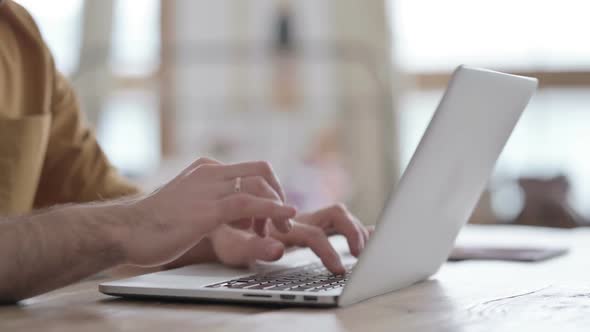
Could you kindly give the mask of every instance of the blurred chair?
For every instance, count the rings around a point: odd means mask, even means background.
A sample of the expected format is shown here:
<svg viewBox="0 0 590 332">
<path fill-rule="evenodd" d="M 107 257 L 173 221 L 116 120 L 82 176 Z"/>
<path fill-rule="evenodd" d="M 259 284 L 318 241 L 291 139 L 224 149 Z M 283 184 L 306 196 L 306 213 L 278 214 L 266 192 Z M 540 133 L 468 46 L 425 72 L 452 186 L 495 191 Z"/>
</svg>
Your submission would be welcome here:
<svg viewBox="0 0 590 332">
<path fill-rule="evenodd" d="M 584 219 L 571 207 L 567 201 L 568 194 L 570 187 L 567 177 L 562 175 L 547 179 L 530 177 L 519 178 L 518 183 L 524 194 L 524 206 L 521 212 L 512 223 L 520 225 L 539 226 L 561 228 L 574 228 L 585 224 Z"/>
</svg>

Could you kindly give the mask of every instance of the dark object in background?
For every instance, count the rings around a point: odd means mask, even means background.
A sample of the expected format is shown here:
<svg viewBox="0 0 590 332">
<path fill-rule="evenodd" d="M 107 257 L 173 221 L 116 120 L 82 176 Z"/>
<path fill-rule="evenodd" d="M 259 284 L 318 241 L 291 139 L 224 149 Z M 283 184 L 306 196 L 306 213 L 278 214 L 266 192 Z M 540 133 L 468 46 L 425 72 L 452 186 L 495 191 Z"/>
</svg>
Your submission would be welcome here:
<svg viewBox="0 0 590 332">
<path fill-rule="evenodd" d="M 273 90 L 272 99 L 273 103 L 272 108 L 281 111 L 293 111 L 301 108 L 302 94 L 300 87 L 301 83 L 298 77 L 299 68 L 298 67 L 296 43 L 296 32 L 295 15 L 293 10 L 289 3 L 284 2 L 280 2 L 277 8 L 277 12 L 271 28 L 273 36 L 273 49 L 276 54 L 274 58 L 272 92 Z"/>
<path fill-rule="evenodd" d="M 529 177 L 519 178 L 518 183 L 524 194 L 524 206 L 522 211 L 515 219 L 512 223 L 520 225 L 541 226 L 559 228 L 575 228 L 584 224 L 583 218 L 576 213 L 567 202 L 567 198 L 570 186 L 567 177 L 562 175 L 547 179 Z"/>
<path fill-rule="evenodd" d="M 275 41 L 274 45 L 276 50 L 279 52 L 292 53 L 295 49 L 295 45 L 294 26 L 293 18 L 294 14 L 290 6 L 283 4 L 279 6 L 275 20 Z"/>
<path fill-rule="evenodd" d="M 507 261 L 530 262 L 538 262 L 561 256 L 568 252 L 568 248 L 561 248 L 521 247 L 485 247 L 463 246 L 456 246 L 448 259 L 450 261 L 475 260 L 496 260 Z"/>
</svg>

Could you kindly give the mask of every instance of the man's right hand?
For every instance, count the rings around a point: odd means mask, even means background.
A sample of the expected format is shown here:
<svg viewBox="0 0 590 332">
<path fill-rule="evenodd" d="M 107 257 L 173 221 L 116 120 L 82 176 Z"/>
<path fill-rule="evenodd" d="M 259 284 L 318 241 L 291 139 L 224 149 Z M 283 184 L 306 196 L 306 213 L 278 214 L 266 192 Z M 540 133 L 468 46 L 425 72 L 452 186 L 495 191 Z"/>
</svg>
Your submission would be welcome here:
<svg viewBox="0 0 590 332">
<path fill-rule="evenodd" d="M 274 228 L 286 233 L 292 228 L 290 219 L 295 216 L 296 210 L 292 207 L 285 205 L 283 190 L 269 164 L 265 162 L 251 162 L 228 165 L 223 165 L 215 161 L 203 158 L 198 160 L 161 188 L 146 197 L 119 206 L 126 216 L 113 229 L 114 236 L 121 245 L 125 263 L 144 266 L 153 266 L 165 264 L 177 258 L 194 246 L 203 238 L 222 224 L 234 224 L 243 227 L 254 223 L 253 228 L 263 234 L 267 220 L 272 220 Z M 240 191 L 236 192 L 236 178 L 240 178 Z"/>
</svg>

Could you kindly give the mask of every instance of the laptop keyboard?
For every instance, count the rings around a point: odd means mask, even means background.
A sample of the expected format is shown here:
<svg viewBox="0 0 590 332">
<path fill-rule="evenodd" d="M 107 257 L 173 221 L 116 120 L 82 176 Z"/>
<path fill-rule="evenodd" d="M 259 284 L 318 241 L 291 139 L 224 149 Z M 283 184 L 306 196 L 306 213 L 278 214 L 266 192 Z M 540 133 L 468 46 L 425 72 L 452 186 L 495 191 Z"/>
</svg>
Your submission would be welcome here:
<svg viewBox="0 0 590 332">
<path fill-rule="evenodd" d="M 314 263 L 284 270 L 274 271 L 235 279 L 206 286 L 208 288 L 219 288 L 278 291 L 296 291 L 319 292 L 342 288 L 345 284 L 351 272 L 353 265 L 344 266 L 347 271 L 345 275 L 335 275 L 330 272 L 320 263 Z"/>
</svg>

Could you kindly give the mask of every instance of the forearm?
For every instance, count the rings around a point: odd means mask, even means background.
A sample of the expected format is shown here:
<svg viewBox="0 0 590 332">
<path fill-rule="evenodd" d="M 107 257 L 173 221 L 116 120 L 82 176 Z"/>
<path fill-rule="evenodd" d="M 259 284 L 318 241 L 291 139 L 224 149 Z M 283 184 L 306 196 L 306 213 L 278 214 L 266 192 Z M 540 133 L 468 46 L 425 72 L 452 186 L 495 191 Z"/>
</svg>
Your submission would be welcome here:
<svg viewBox="0 0 590 332">
<path fill-rule="evenodd" d="M 5 219 L 0 225 L 0 302 L 11 303 L 54 289 L 61 287 L 123 262 L 124 256 L 120 241 L 116 235 L 119 230 L 120 222 L 127 214 L 125 205 L 117 203 L 76 205 L 57 207 L 35 215 Z"/>
</svg>

